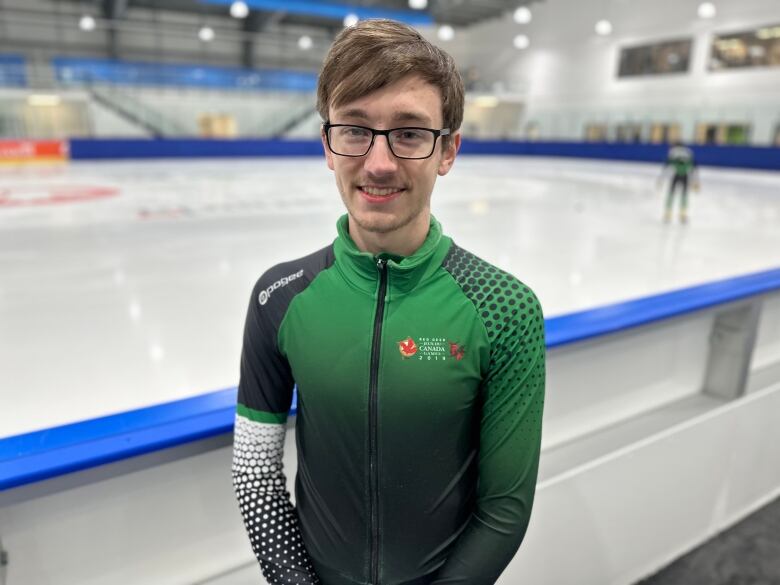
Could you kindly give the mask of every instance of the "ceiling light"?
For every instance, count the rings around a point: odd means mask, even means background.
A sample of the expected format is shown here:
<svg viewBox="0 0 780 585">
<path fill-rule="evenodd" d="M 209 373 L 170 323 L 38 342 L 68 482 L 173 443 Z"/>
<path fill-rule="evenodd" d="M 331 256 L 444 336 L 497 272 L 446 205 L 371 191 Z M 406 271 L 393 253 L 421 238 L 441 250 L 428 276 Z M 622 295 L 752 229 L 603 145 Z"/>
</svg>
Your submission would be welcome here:
<svg viewBox="0 0 780 585">
<path fill-rule="evenodd" d="M 513 43 L 516 49 L 524 49 L 528 48 L 530 44 L 530 40 L 528 36 L 520 34 L 514 37 Z"/>
<path fill-rule="evenodd" d="M 163 360 L 165 354 L 163 348 L 159 344 L 155 343 L 150 346 L 149 351 L 149 356 L 152 361 L 158 362 Z"/>
<path fill-rule="evenodd" d="M 350 13 L 345 16 L 343 21 L 344 27 L 350 27 L 354 26 L 359 22 L 359 18 L 356 14 Z"/>
<path fill-rule="evenodd" d="M 715 17 L 717 12 L 716 8 L 714 4 L 710 2 L 704 2 L 699 5 L 698 10 L 698 14 L 700 18 L 705 19 L 709 19 Z"/>
<path fill-rule="evenodd" d="M 515 22 L 521 24 L 526 24 L 531 22 L 532 18 L 532 14 L 530 9 L 525 6 L 521 6 L 515 10 L 513 17 Z"/>
<path fill-rule="evenodd" d="M 214 31 L 211 27 L 204 26 L 199 30 L 198 35 L 201 41 L 205 42 L 209 42 L 213 40 L 215 35 Z"/>
<path fill-rule="evenodd" d="M 84 15 L 80 18 L 79 25 L 80 29 L 86 31 L 90 31 L 94 30 L 96 26 L 96 22 L 94 18 L 90 15 Z"/>
<path fill-rule="evenodd" d="M 455 34 L 453 27 L 449 25 L 442 25 L 438 30 L 438 38 L 443 41 L 449 41 L 453 39 Z"/>
<path fill-rule="evenodd" d="M 246 3 L 240 0 L 236 0 L 231 4 L 230 9 L 230 15 L 237 19 L 242 19 L 247 17 L 249 13 L 249 8 Z"/>
<path fill-rule="evenodd" d="M 601 20 L 596 23 L 595 28 L 596 33 L 602 36 L 606 36 L 612 34 L 613 27 L 611 23 L 607 20 Z"/>
<path fill-rule="evenodd" d="M 411 9 L 418 10 L 423 10 L 427 8 L 428 2 L 427 0 L 409 0 L 408 4 Z"/>
<path fill-rule="evenodd" d="M 305 35 L 300 37 L 298 41 L 298 45 L 301 50 L 309 50 L 312 46 L 313 43 L 311 37 Z"/>
</svg>

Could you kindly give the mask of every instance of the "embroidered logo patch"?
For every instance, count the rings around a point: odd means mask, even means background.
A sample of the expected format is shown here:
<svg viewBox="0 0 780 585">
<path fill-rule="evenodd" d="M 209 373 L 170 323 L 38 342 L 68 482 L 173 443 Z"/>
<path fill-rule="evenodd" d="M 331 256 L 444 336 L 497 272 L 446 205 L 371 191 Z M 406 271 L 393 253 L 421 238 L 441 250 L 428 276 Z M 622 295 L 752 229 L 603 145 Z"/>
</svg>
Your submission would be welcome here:
<svg viewBox="0 0 780 585">
<path fill-rule="evenodd" d="M 408 339 L 398 342 L 399 350 L 401 354 L 404 358 L 409 358 L 413 356 L 418 352 L 418 348 L 414 340 L 410 337 L 406 338 Z"/>
<path fill-rule="evenodd" d="M 453 342 L 449 342 L 450 348 L 450 353 L 451 357 L 453 357 L 458 361 L 462 360 L 465 355 L 465 347 L 457 343 Z"/>
<path fill-rule="evenodd" d="M 463 359 L 465 355 L 465 349 L 463 345 L 454 342 L 448 341 L 446 337 L 418 337 L 416 341 L 413 338 L 409 337 L 404 340 L 398 342 L 399 351 L 404 359 L 406 359 L 414 357 L 415 361 L 447 361 L 453 359 L 459 361 Z"/>
</svg>

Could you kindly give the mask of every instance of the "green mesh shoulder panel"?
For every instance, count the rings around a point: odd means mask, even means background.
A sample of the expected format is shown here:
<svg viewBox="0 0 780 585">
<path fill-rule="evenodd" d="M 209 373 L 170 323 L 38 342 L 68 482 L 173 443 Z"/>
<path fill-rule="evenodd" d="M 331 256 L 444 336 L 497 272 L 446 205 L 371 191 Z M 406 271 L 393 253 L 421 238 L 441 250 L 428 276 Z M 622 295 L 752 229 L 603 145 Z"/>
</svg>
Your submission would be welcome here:
<svg viewBox="0 0 780 585">
<path fill-rule="evenodd" d="M 544 320 L 540 304 L 533 291 L 516 278 L 454 244 L 443 263 L 443 268 L 449 272 L 475 307 L 482 321 L 491 344 L 489 372 L 484 382 L 486 393 L 483 404 L 483 437 L 486 432 L 492 437 L 488 444 L 496 446 L 505 442 L 538 441 L 541 427 L 545 372 L 544 363 Z"/>
<path fill-rule="evenodd" d="M 489 370 L 484 376 L 482 384 L 482 409 L 480 427 L 478 496 L 474 516 L 458 540 L 447 562 L 438 572 L 436 583 L 493 584 L 515 554 L 523 539 L 530 519 L 539 464 L 545 382 L 544 320 L 539 302 L 533 292 L 519 280 L 453 244 L 442 268 L 450 273 L 465 295 L 474 305 L 484 326 L 491 345 Z"/>
<path fill-rule="evenodd" d="M 471 253 L 453 244 L 443 263 L 443 268 L 449 272 L 460 286 L 463 292 L 475 306 L 482 320 L 491 344 L 501 344 L 508 332 L 532 330 L 538 335 L 543 333 L 543 318 L 541 308 L 535 295 L 529 288 L 513 276 L 499 269 Z"/>
</svg>

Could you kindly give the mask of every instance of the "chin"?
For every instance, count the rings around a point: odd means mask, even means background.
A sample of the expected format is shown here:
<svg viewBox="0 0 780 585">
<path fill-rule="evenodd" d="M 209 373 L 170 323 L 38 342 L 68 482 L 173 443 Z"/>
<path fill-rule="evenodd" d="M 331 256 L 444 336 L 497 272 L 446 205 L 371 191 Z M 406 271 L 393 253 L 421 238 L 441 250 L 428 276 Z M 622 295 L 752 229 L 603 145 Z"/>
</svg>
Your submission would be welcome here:
<svg viewBox="0 0 780 585">
<path fill-rule="evenodd" d="M 375 233 L 389 233 L 407 225 L 414 218 L 410 217 L 400 217 L 396 214 L 387 212 L 369 211 L 357 212 L 351 212 L 354 221 L 363 230 Z"/>
</svg>

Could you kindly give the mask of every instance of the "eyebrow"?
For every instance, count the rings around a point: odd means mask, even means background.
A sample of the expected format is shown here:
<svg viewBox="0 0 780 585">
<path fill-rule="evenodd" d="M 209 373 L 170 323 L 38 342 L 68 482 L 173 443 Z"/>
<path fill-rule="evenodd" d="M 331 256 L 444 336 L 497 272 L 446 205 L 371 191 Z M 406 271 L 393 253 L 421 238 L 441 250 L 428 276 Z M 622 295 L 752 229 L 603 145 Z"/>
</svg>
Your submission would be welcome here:
<svg viewBox="0 0 780 585">
<path fill-rule="evenodd" d="M 432 120 L 426 115 L 409 111 L 395 113 L 391 118 L 394 123 L 403 123 L 412 122 L 430 126 L 432 124 Z M 369 116 L 366 111 L 358 108 L 352 108 L 338 113 L 337 117 L 341 118 L 358 119 L 367 122 L 369 121 Z"/>
</svg>

